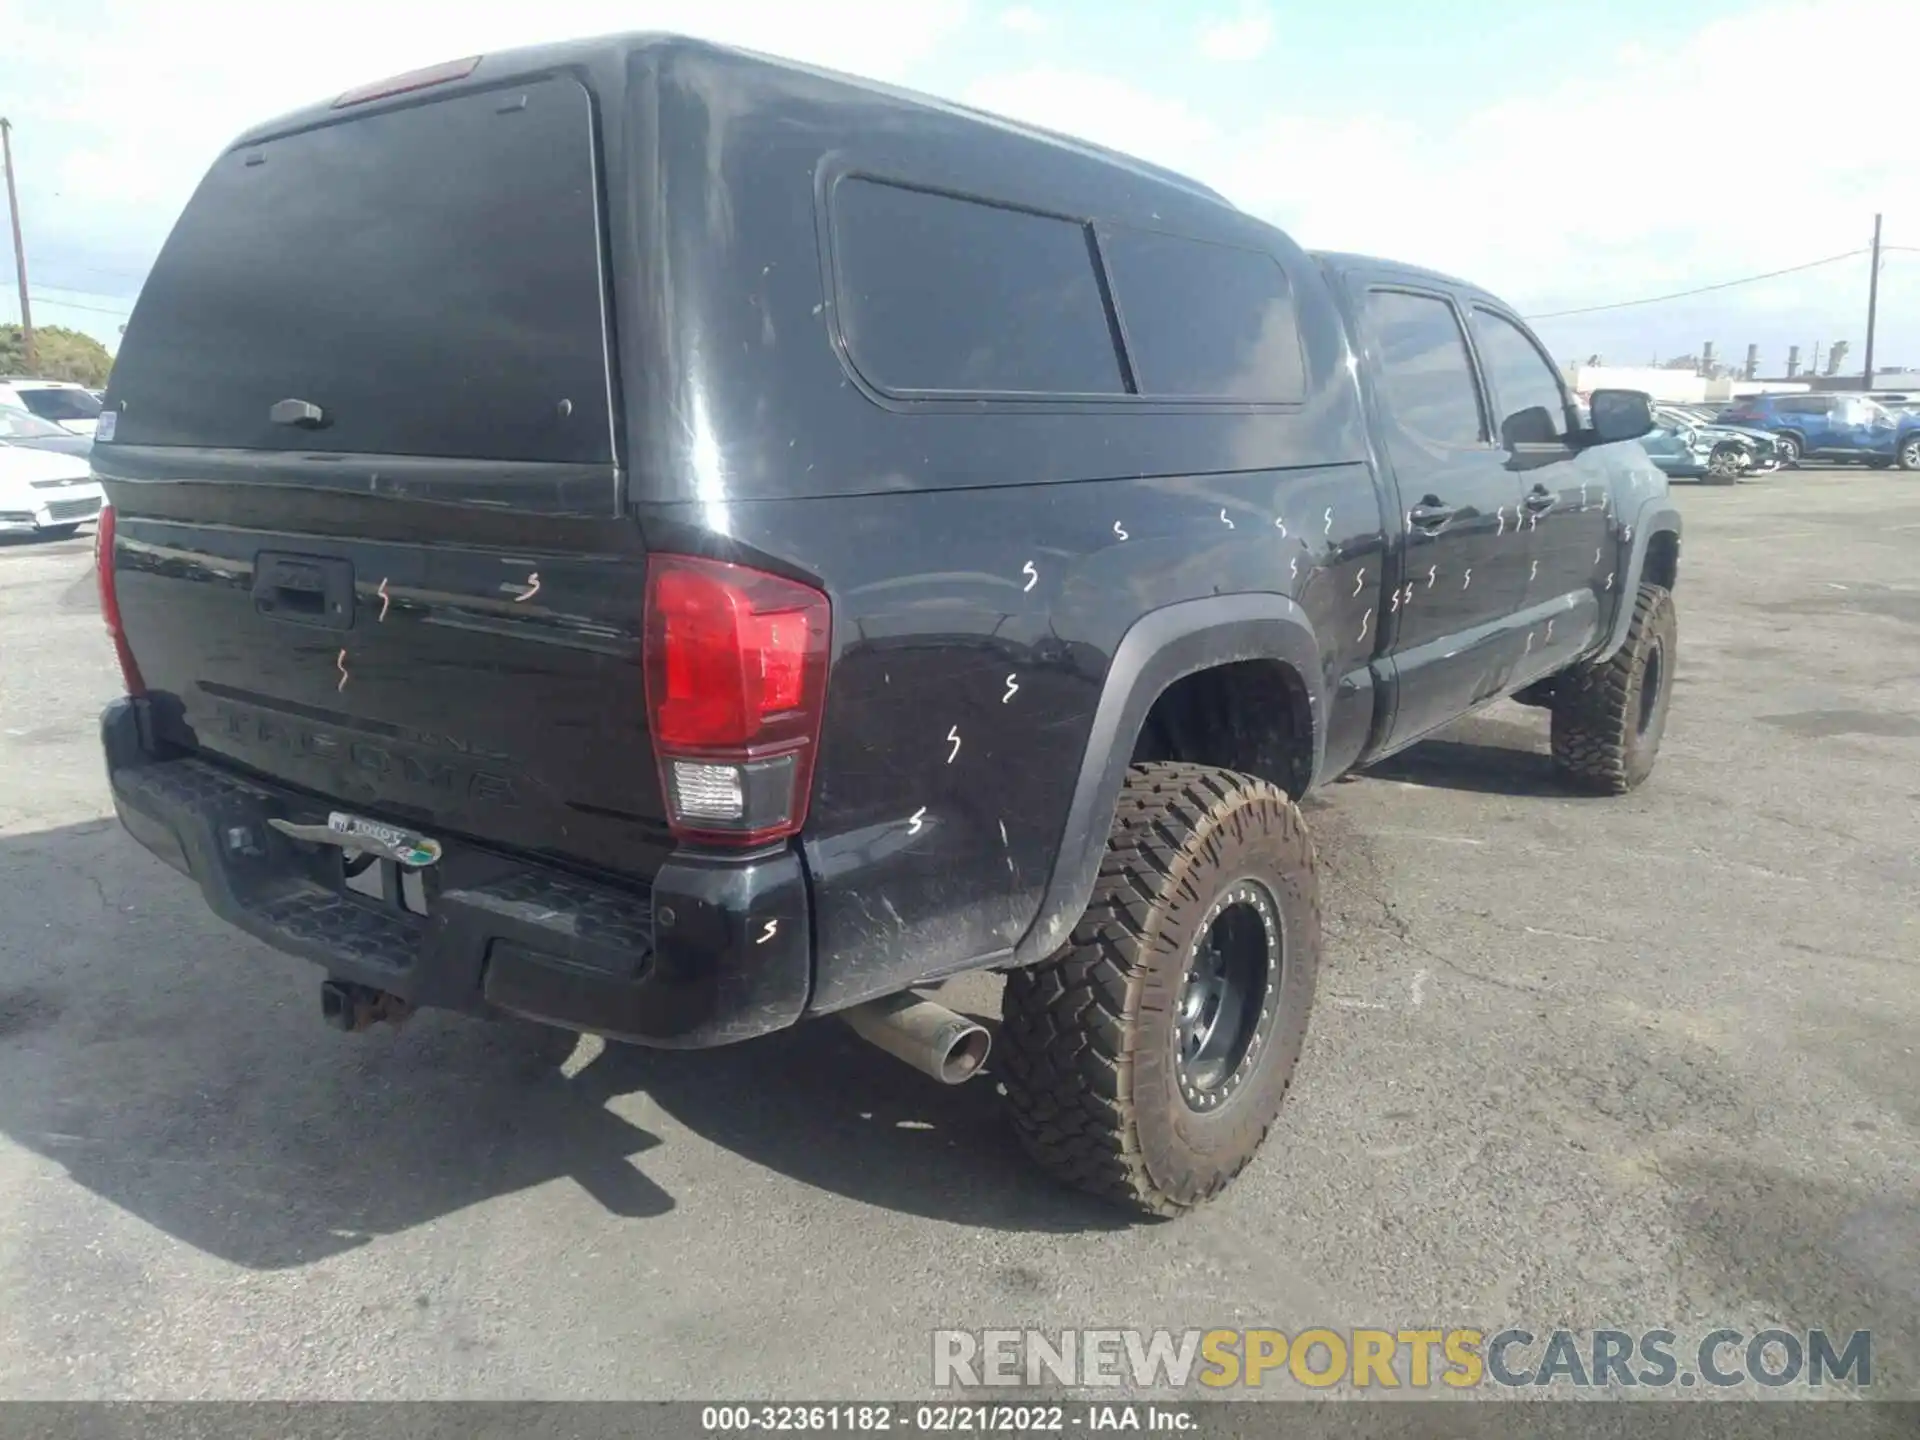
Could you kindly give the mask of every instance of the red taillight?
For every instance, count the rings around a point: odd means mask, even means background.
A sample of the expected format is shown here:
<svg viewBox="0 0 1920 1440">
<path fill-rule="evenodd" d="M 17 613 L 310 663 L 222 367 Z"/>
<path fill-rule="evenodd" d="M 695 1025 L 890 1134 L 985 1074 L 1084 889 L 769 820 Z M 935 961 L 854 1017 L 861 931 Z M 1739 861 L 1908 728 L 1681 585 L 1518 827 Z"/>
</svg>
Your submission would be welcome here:
<svg viewBox="0 0 1920 1440">
<path fill-rule="evenodd" d="M 94 554 L 101 613 L 115 650 L 127 694 L 141 697 L 146 693 L 143 679 L 125 637 L 117 595 L 117 582 L 114 567 L 116 525 L 113 507 L 108 504 L 102 506 L 97 518 Z"/>
<path fill-rule="evenodd" d="M 345 92 L 332 103 L 334 109 L 405 93 L 464 78 L 473 72 L 482 57 L 476 55 L 399 75 Z"/>
<path fill-rule="evenodd" d="M 826 595 L 804 584 L 737 565 L 686 556 L 656 555 L 649 559 L 644 658 L 650 717 L 670 826 L 679 836 L 739 844 L 758 844 L 795 834 L 804 823 L 823 714 L 831 612 Z"/>
</svg>

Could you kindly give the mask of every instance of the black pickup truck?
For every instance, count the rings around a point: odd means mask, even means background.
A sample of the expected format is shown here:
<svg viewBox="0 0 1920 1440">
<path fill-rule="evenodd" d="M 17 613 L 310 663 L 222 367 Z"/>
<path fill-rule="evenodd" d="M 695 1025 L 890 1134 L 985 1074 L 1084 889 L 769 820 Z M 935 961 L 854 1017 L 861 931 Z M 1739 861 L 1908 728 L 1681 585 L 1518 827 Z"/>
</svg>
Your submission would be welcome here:
<svg viewBox="0 0 1920 1440">
<path fill-rule="evenodd" d="M 1216 1194 L 1251 1158 L 1278 1112 L 1304 1037 L 1321 940 L 1315 858 L 1296 800 L 1503 695 L 1551 707 L 1553 755 L 1571 784 L 1624 792 L 1653 766 L 1672 688 L 1679 519 L 1637 438 L 1651 426 L 1645 396 L 1600 391 L 1585 421 L 1529 329 L 1492 294 L 1425 269 L 1311 252 L 1193 181 L 1071 139 L 868 83 L 677 38 L 641 35 L 468 59 L 359 90 L 247 133 L 218 158 L 165 245 L 128 327 L 92 452 L 110 502 L 98 539 L 102 602 L 128 691 L 102 718 L 110 785 L 124 826 L 240 929 L 324 967 L 323 1013 L 347 1030 L 426 1006 L 530 1019 L 652 1046 L 718 1046 L 829 1014 L 945 1081 L 980 1070 L 988 1032 L 915 991 L 966 971 L 1006 972 L 996 1071 L 1025 1146 L 1057 1175 L 1144 1211 L 1172 1215 Z"/>
</svg>

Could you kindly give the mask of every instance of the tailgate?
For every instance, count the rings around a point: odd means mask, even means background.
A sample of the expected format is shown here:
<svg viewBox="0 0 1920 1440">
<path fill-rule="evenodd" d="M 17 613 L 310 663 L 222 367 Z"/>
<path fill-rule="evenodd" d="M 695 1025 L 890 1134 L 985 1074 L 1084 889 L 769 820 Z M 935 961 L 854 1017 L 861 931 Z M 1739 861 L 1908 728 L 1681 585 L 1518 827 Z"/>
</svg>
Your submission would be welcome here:
<svg viewBox="0 0 1920 1440">
<path fill-rule="evenodd" d="M 166 245 L 131 320 L 106 402 L 114 421 L 93 456 L 118 515 L 116 574 L 125 634 L 151 696 L 161 736 L 375 815 L 628 874 L 651 874 L 668 848 L 638 666 L 645 564 L 636 527 L 624 515 L 614 446 L 592 99 L 573 78 L 552 76 L 339 119 L 229 152 L 213 166 Z"/>
<path fill-rule="evenodd" d="M 351 808 L 408 822 L 430 834 L 466 836 L 629 874 L 652 874 L 668 849 L 648 731 L 639 658 L 645 558 L 539 542 L 511 547 L 185 523 L 138 512 L 145 487 L 118 488 L 117 585 L 126 636 L 148 687 L 161 739 L 225 758 Z"/>
</svg>

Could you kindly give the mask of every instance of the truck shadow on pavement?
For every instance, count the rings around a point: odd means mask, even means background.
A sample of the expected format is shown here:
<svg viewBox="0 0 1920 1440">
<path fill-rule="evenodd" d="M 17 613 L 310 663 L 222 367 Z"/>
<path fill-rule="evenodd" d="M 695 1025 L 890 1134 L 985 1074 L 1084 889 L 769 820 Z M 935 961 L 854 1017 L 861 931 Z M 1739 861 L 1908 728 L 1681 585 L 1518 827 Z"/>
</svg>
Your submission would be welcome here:
<svg viewBox="0 0 1920 1440">
<path fill-rule="evenodd" d="M 0 947 L 0 1134 L 57 1166 L 87 1191 L 204 1252 L 253 1269 L 301 1266 L 555 1179 L 571 1179 L 617 1221 L 644 1221 L 686 1204 L 723 1216 L 733 1197 L 702 1193 L 684 1177 L 728 1172 L 704 1147 L 715 1145 L 809 1186 L 882 1207 L 992 1229 L 1080 1232 L 1125 1224 L 1126 1216 L 1054 1186 L 1025 1165 L 1003 1123 L 991 1079 L 949 1089 L 922 1079 L 829 1021 L 719 1051 L 651 1053 L 610 1044 L 587 1064 L 563 1067 L 574 1039 L 542 1028 L 423 1013 L 403 1027 L 344 1037 L 320 1024 L 317 969 L 268 950 L 204 912 L 197 892 L 104 820 L 0 839 Z M 45 1204 L 49 1231 L 74 1197 L 58 1184 L 32 1187 L 21 1225 L 37 1229 L 32 1207 Z M 650 1168 L 677 1177 L 673 1194 L 649 1177 Z"/>
<path fill-rule="evenodd" d="M 1554 770 L 1549 751 L 1544 711 L 1503 707 L 1493 715 L 1473 715 L 1442 728 L 1434 736 L 1357 773 L 1369 778 L 1397 781 L 1430 788 L 1521 797 L 1579 798 L 1581 793 L 1565 784 Z"/>
</svg>

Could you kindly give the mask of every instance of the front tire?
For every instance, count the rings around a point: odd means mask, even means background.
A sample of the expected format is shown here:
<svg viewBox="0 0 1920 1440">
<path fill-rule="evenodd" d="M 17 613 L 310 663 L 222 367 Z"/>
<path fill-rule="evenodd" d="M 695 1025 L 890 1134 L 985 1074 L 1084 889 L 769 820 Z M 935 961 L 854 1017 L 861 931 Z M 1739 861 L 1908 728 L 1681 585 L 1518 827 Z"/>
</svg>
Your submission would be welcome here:
<svg viewBox="0 0 1920 1440">
<path fill-rule="evenodd" d="M 1793 468 L 1799 466 L 1804 453 L 1804 445 L 1799 437 L 1791 433 L 1783 433 L 1776 436 L 1776 444 L 1780 454 L 1782 468 Z"/>
<path fill-rule="evenodd" d="M 1899 446 L 1897 457 L 1899 468 L 1906 471 L 1920 471 L 1920 432 L 1903 438 Z"/>
<path fill-rule="evenodd" d="M 1298 809 L 1278 787 L 1236 772 L 1188 764 L 1158 763 L 1132 766 L 1121 793 L 1092 900 L 1065 947 L 1041 964 L 1009 974 L 998 1055 L 1015 1131 L 1027 1152 L 1055 1178 L 1148 1215 L 1176 1216 L 1217 1195 L 1253 1159 L 1279 1112 L 1303 1044 L 1322 939 L 1316 855 Z"/>
<path fill-rule="evenodd" d="M 1748 466 L 1744 453 L 1739 446 L 1728 444 L 1716 448 L 1710 455 L 1706 469 L 1707 483 L 1720 484 L 1735 484 Z"/>
<path fill-rule="evenodd" d="M 1636 597 L 1633 621 L 1624 645 L 1607 663 L 1566 672 L 1557 688 L 1551 721 L 1552 762 L 1563 777 L 1579 788 L 1606 794 L 1624 794 L 1642 784 L 1654 767 L 1666 723 L 1677 656 L 1677 619 L 1670 591 L 1654 584 L 1642 584 Z"/>
</svg>

